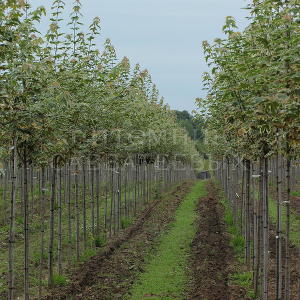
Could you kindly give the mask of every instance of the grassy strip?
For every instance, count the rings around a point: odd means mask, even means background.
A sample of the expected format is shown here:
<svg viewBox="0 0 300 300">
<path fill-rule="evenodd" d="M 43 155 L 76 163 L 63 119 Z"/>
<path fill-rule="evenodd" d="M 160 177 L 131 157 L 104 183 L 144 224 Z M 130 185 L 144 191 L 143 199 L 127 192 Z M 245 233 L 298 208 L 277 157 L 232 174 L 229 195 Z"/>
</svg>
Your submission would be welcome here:
<svg viewBox="0 0 300 300">
<path fill-rule="evenodd" d="M 162 238 L 156 254 L 149 258 L 145 273 L 141 274 L 140 278 L 134 285 L 129 295 L 125 298 L 132 300 L 139 300 L 143 299 L 147 296 L 154 300 L 162 299 L 167 300 L 184 299 L 184 291 L 188 278 L 186 270 L 188 259 L 190 244 L 196 232 L 194 223 L 197 214 L 195 209 L 199 198 L 206 195 L 205 181 L 198 181 L 195 185 L 190 193 L 186 197 L 178 209 L 175 216 L 175 220 L 171 225 L 170 229 Z"/>
<path fill-rule="evenodd" d="M 223 192 L 220 196 L 220 201 L 224 207 L 225 212 L 224 216 L 224 220 L 227 226 L 227 230 L 230 235 L 230 244 L 233 249 L 238 262 L 239 262 L 239 266 L 236 268 L 238 271 L 230 276 L 230 280 L 229 285 L 235 285 L 243 287 L 247 290 L 247 296 L 254 299 L 255 297 L 253 289 L 253 271 L 248 271 L 245 265 L 244 254 L 245 244 L 244 239 L 240 232 L 239 228 L 235 225 L 232 211 L 228 201 L 225 197 Z"/>
</svg>

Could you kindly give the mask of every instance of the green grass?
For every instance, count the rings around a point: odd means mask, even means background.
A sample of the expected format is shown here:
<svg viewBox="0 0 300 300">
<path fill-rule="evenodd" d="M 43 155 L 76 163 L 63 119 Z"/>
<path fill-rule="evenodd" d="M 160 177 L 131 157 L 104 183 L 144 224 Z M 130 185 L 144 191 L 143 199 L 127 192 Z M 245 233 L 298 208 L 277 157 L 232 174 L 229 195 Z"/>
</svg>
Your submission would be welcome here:
<svg viewBox="0 0 300 300">
<path fill-rule="evenodd" d="M 89 248 L 85 249 L 82 253 L 80 257 L 80 261 L 83 262 L 85 262 L 89 260 L 89 259 L 97 254 L 97 251 L 94 249 Z"/>
<path fill-rule="evenodd" d="M 300 230 L 300 217 L 291 207 L 290 212 L 290 240 L 293 245 L 299 246 L 300 244 L 299 238 Z M 269 197 L 269 213 L 270 221 L 272 224 L 276 224 L 277 220 L 277 204 L 275 199 L 271 196 L 272 194 Z M 283 204 L 281 207 L 282 212 L 281 217 L 282 215 L 282 231 L 285 232 L 286 224 L 286 206 Z M 300 192 L 298 191 L 292 191 L 291 194 L 293 196 L 300 196 Z M 257 200 L 259 196 L 257 190 L 255 190 L 254 192 L 254 196 Z M 269 184 L 272 189 L 276 188 L 275 187 L 275 183 L 274 182 L 270 182 Z"/>
<path fill-rule="evenodd" d="M 228 202 L 224 197 L 224 195 L 221 195 L 221 202 L 224 207 L 225 210 L 224 219 L 227 226 L 227 230 L 230 234 L 230 244 L 233 249 L 235 254 L 238 259 L 238 260 L 243 261 L 244 259 L 244 250 L 245 244 L 243 236 L 240 233 L 239 228 L 235 225 L 233 216 L 232 211 Z"/>
<path fill-rule="evenodd" d="M 167 300 L 184 299 L 185 286 L 188 280 L 187 269 L 190 244 L 196 232 L 194 222 L 196 219 L 197 214 L 195 209 L 199 199 L 206 195 L 205 181 L 198 181 L 195 185 L 190 193 L 186 197 L 178 209 L 175 216 L 175 220 L 171 225 L 170 230 L 162 236 L 160 243 L 157 250 L 156 254 L 148 258 L 148 264 L 144 273 L 140 277 L 138 281 L 134 284 L 130 294 L 125 299 L 138 300 L 147 299 L 150 295 L 152 300 Z"/>
<path fill-rule="evenodd" d="M 222 193 L 221 198 L 221 202 L 224 207 L 225 211 L 224 218 L 228 231 L 230 235 L 230 244 L 234 251 L 236 257 L 238 261 L 242 266 L 245 262 L 244 252 L 245 246 L 245 242 L 243 237 L 240 232 L 239 228 L 235 225 L 232 211 L 229 204 L 228 200 L 224 197 L 224 193 Z M 229 282 L 229 285 L 235 285 L 243 287 L 246 289 L 248 297 L 254 299 L 255 297 L 253 289 L 253 273 L 250 271 L 244 271 L 242 267 L 235 273 L 231 274 Z"/>
<path fill-rule="evenodd" d="M 300 218 L 293 209 L 291 209 L 290 214 L 290 240 L 293 245 L 295 245 L 299 246 L 300 242 L 299 243 L 300 223 Z M 277 220 L 277 205 L 275 200 L 271 197 L 269 199 L 269 211 L 270 219 L 273 224 L 276 224 Z M 286 218 L 286 208 L 283 204 L 282 207 L 282 226 L 283 232 L 285 232 Z"/>
<path fill-rule="evenodd" d="M 292 191 L 291 194 L 293 196 L 300 197 L 300 191 Z"/>
<path fill-rule="evenodd" d="M 121 217 L 121 228 L 124 229 L 125 229 L 131 226 L 133 222 L 134 221 L 130 218 L 123 217 L 122 219 Z"/>
<path fill-rule="evenodd" d="M 253 285 L 253 272 L 251 271 L 247 271 L 243 272 L 239 272 L 231 275 L 230 278 L 229 284 L 231 285 L 235 285 L 243 287 L 247 290 L 247 297 L 252 298 L 250 299 L 255 299 L 255 294 L 252 287 Z"/>
<path fill-rule="evenodd" d="M 56 274 L 53 276 L 53 280 L 54 286 L 65 286 L 68 282 L 67 278 L 65 278 L 67 277 L 62 275 Z"/>
<path fill-rule="evenodd" d="M 253 275 L 251 271 L 248 271 L 244 272 L 232 274 L 230 277 L 230 280 L 231 284 L 232 284 L 244 287 L 248 289 L 250 289 L 252 286 L 252 281 Z"/>
</svg>

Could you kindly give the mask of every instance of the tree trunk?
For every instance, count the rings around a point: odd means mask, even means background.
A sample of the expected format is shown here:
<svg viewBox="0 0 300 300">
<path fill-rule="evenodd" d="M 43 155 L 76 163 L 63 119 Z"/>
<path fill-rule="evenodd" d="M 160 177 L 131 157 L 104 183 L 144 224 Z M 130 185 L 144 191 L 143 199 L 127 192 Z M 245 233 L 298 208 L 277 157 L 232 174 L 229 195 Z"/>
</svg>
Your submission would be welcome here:
<svg viewBox="0 0 300 300">
<path fill-rule="evenodd" d="M 79 167 L 77 162 L 76 161 L 75 172 L 75 211 L 76 217 L 75 215 L 76 221 L 76 255 L 77 261 L 79 261 L 80 255 L 80 218 L 79 199 Z"/>
<path fill-rule="evenodd" d="M 90 200 L 91 206 L 91 231 L 94 238 L 95 236 L 95 195 L 94 191 L 95 175 L 95 164 L 92 157 L 90 164 L 90 192 L 91 202 Z"/>
<path fill-rule="evenodd" d="M 100 165 L 101 164 L 97 163 L 96 174 L 96 234 L 98 238 L 100 234 L 100 178 L 101 176 L 100 171 L 101 173 Z"/>
<path fill-rule="evenodd" d="M 24 213 L 24 298 L 25 300 L 29 300 L 29 218 L 28 187 L 28 172 L 27 153 L 27 149 L 24 149 L 23 166 L 23 191 Z"/>
<path fill-rule="evenodd" d="M 286 227 L 285 248 L 285 295 L 284 300 L 290 300 L 290 252 L 290 248 L 289 243 L 290 245 L 290 171 L 291 161 L 290 157 L 287 157 L 286 164 Z"/>
<path fill-rule="evenodd" d="M 42 285 L 43 277 L 44 257 L 44 249 L 45 243 L 44 239 L 45 231 L 45 225 L 44 221 L 45 217 L 45 194 L 46 190 L 45 171 L 45 167 L 41 167 L 41 176 L 40 180 L 41 184 L 40 187 L 41 191 L 40 198 L 40 217 L 41 227 L 40 238 L 41 242 L 40 247 L 40 264 L 39 285 L 39 297 L 41 300 L 42 294 Z"/>
<path fill-rule="evenodd" d="M 59 175 L 58 180 L 59 178 L 58 187 L 58 250 L 57 248 L 58 254 L 58 274 L 61 275 L 62 273 L 62 170 L 63 169 L 59 168 Z"/>
<path fill-rule="evenodd" d="M 282 198 L 282 160 L 279 154 L 277 154 L 276 161 L 276 175 L 277 183 L 276 187 L 277 195 L 277 213 L 276 236 L 276 300 L 281 300 L 282 298 L 282 216 L 281 212 Z"/>
<path fill-rule="evenodd" d="M 8 296 L 8 300 L 14 300 L 14 292 L 15 288 L 14 281 L 14 277 L 15 273 L 14 268 L 14 251 L 16 226 L 15 222 L 16 216 L 16 200 L 17 178 L 17 149 L 16 138 L 14 138 L 13 143 L 12 155 L 11 184 L 11 191 L 10 214 L 10 218 L 9 241 L 9 248 L 8 271 L 8 283 L 9 287 Z"/>
<path fill-rule="evenodd" d="M 265 156 L 262 159 L 263 173 L 262 182 L 263 192 L 262 196 L 263 202 L 263 300 L 268 300 L 268 285 L 269 263 L 269 224 L 268 203 L 268 160 Z"/>
<path fill-rule="evenodd" d="M 9 174 L 9 164 L 6 160 L 4 163 L 4 176 L 3 189 L 2 193 L 3 205 L 3 223 L 6 224 L 7 224 L 7 210 L 8 206 L 7 199 L 7 190 Z"/>
<path fill-rule="evenodd" d="M 104 217 L 105 229 L 109 228 L 108 227 L 108 222 L 107 218 L 108 214 L 108 203 L 109 183 L 109 179 L 108 168 L 107 163 L 104 164 L 105 172 L 105 206 Z"/>
<path fill-rule="evenodd" d="M 250 181 L 251 165 L 250 160 L 245 160 L 245 194 L 246 214 L 245 218 L 246 226 L 245 230 L 246 232 L 245 237 L 246 237 L 245 241 L 246 247 L 246 262 L 248 266 L 250 266 L 251 256 L 251 239 L 250 235 L 251 231 L 251 226 L 250 207 Z"/>
<path fill-rule="evenodd" d="M 53 260 L 54 240 L 54 228 L 55 208 L 56 188 L 56 184 L 57 164 L 57 158 L 53 158 L 53 166 L 51 182 L 51 187 L 50 208 L 50 230 L 49 245 L 48 256 L 49 254 L 48 261 L 48 273 L 49 271 L 48 283 L 49 287 L 53 287 L 54 282 L 53 281 L 54 272 L 53 265 Z"/>
<path fill-rule="evenodd" d="M 83 179 L 83 192 L 82 190 L 83 196 L 83 234 L 84 246 L 86 249 L 87 243 L 87 227 L 86 210 L 86 170 L 85 161 L 83 161 L 82 164 L 82 169 L 83 175 L 82 173 Z"/>
<path fill-rule="evenodd" d="M 121 190 L 121 169 L 120 165 L 118 165 L 117 182 L 117 188 L 116 211 L 117 218 L 116 221 L 117 229 L 119 232 L 121 225 Z"/>
<path fill-rule="evenodd" d="M 67 173 L 67 183 L 68 181 L 67 188 L 67 196 L 68 214 L 68 260 L 70 264 L 72 252 L 72 230 L 71 215 L 72 217 L 71 206 L 72 188 L 71 165 L 71 161 L 66 165 Z"/>
</svg>

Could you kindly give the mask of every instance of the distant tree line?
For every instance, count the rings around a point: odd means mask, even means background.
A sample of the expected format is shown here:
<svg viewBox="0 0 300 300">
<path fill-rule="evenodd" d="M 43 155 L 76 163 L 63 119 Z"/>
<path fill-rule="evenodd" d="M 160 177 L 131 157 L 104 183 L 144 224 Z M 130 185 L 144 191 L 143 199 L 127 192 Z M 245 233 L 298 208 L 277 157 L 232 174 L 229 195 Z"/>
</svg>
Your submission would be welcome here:
<svg viewBox="0 0 300 300">
<path fill-rule="evenodd" d="M 191 139 L 195 141 L 196 147 L 199 153 L 206 159 L 207 157 L 204 145 L 204 121 L 198 116 L 196 117 L 191 114 L 187 111 L 185 110 L 181 111 L 175 110 L 175 112 L 179 125 L 184 128 L 187 132 Z"/>
</svg>

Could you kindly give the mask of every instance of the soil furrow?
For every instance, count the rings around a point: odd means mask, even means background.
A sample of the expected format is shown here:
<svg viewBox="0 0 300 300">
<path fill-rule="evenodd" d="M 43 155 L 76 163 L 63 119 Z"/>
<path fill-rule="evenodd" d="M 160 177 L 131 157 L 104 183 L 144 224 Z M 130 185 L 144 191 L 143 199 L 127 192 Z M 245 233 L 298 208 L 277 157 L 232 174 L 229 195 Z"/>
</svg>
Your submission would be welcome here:
<svg viewBox="0 0 300 300">
<path fill-rule="evenodd" d="M 135 279 L 137 274 L 142 271 L 145 263 L 144 259 L 150 252 L 154 250 L 158 237 L 168 226 L 173 219 L 175 212 L 185 195 L 191 188 L 193 182 L 186 182 L 175 190 L 169 193 L 162 199 L 153 203 L 141 213 L 134 224 L 113 241 L 109 245 L 102 253 L 94 257 L 88 262 L 82 265 L 71 277 L 71 284 L 63 288 L 53 290 L 45 299 L 61 300 L 64 299 L 97 299 L 106 300 L 119 299 L 127 293 Z"/>
<path fill-rule="evenodd" d="M 223 218 L 224 212 L 224 208 L 218 200 L 216 189 L 211 182 L 208 185 L 208 197 L 200 199 L 198 207 L 198 216 L 197 233 L 192 244 L 192 257 L 191 261 L 192 271 L 192 279 L 190 291 L 188 298 L 190 300 L 238 300 L 247 299 L 246 292 L 243 288 L 235 286 L 229 286 L 229 279 L 236 262 L 233 251 L 230 245 L 230 240 Z"/>
</svg>

